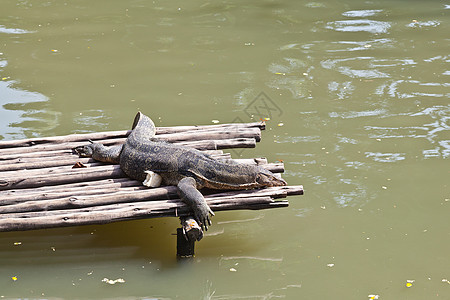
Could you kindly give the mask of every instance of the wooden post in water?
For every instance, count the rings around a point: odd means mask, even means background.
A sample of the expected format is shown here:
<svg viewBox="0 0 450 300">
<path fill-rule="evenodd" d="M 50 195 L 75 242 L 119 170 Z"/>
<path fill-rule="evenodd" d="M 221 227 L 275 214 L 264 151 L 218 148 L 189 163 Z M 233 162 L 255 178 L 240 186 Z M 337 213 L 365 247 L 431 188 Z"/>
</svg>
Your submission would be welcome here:
<svg viewBox="0 0 450 300">
<path fill-rule="evenodd" d="M 183 232 L 183 228 L 177 228 L 177 256 L 178 260 L 182 260 L 189 259 L 193 258 L 195 254 L 195 241 L 187 239 Z"/>
<path fill-rule="evenodd" d="M 195 242 L 200 241 L 203 237 L 203 233 L 202 229 L 198 223 L 197 223 L 193 217 L 189 216 L 190 217 L 180 217 L 182 227 L 177 229 L 177 259 L 189 259 L 194 257 L 195 253 Z"/>
</svg>

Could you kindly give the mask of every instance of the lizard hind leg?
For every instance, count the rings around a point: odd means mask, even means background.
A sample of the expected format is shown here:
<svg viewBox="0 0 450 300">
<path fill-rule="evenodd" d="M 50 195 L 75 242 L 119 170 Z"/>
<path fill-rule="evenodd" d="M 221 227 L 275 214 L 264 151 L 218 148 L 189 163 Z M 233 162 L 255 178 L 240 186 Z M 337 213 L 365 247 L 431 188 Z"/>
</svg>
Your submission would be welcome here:
<svg viewBox="0 0 450 300">
<path fill-rule="evenodd" d="M 202 227 L 206 230 L 212 223 L 209 215 L 214 216 L 213 212 L 207 204 L 202 194 L 198 191 L 195 179 L 191 177 L 186 177 L 181 179 L 177 185 L 179 194 L 181 200 L 187 204 L 189 208 L 193 211 L 196 221 L 200 223 Z"/>
</svg>

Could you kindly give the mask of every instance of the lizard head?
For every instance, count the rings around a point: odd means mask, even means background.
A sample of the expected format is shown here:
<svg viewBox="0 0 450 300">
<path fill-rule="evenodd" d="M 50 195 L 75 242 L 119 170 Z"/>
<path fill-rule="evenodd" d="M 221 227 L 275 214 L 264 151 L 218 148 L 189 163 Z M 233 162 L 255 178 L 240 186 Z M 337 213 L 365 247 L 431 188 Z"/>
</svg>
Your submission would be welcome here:
<svg viewBox="0 0 450 300">
<path fill-rule="evenodd" d="M 282 177 L 277 177 L 271 172 L 261 167 L 258 167 L 258 172 L 256 180 L 261 186 L 271 187 L 274 186 L 285 186 L 287 185 L 286 181 L 281 178 Z"/>
<path fill-rule="evenodd" d="M 92 142 L 94 141 L 89 140 L 90 144 L 76 147 L 73 149 L 75 153 L 79 155 L 81 157 L 91 157 L 98 146 L 98 145 L 102 145 L 100 144 Z"/>
</svg>

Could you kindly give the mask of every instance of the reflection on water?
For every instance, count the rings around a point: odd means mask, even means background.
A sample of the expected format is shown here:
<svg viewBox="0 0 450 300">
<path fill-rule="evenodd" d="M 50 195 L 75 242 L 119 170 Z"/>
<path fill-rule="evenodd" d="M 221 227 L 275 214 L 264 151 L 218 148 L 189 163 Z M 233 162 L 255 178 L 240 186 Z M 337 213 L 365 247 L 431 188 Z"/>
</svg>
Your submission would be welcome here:
<svg viewBox="0 0 450 300">
<path fill-rule="evenodd" d="M 333 29 L 337 31 L 348 32 L 359 32 L 363 31 L 371 33 L 387 33 L 391 26 L 388 22 L 377 21 L 373 20 L 344 20 L 340 21 L 336 21 L 328 23 L 326 27 L 328 29 Z"/>
<path fill-rule="evenodd" d="M 58 125 L 59 121 L 58 117 L 59 113 L 51 110 L 46 110 L 45 107 L 48 107 L 47 97 L 39 93 L 12 88 L 13 82 L 4 81 L 0 81 L 0 92 L 1 98 L 0 103 L 2 106 L 0 109 L 0 139 L 6 139 L 23 138 L 24 136 L 31 137 L 36 137 L 41 136 L 41 133 L 54 129 Z"/>
<path fill-rule="evenodd" d="M 0 26 L 0 33 L 11 34 L 20 34 L 33 33 L 33 31 L 29 31 L 17 28 L 6 28 L 5 26 L 1 25 Z"/>
<path fill-rule="evenodd" d="M 376 15 L 381 13 L 384 11 L 379 9 L 375 10 L 371 9 L 373 10 L 357 10 L 347 11 L 341 14 L 344 16 L 349 17 L 367 17 Z"/>
<path fill-rule="evenodd" d="M 438 1 L 336 1 L 192 2 L 112 1 L 41 2 L 4 0 L 0 13 L 0 139 L 9 139 L 128 128 L 136 111 L 141 109 L 163 125 L 208 124 L 212 121 L 250 120 L 245 112 L 253 108 L 254 101 L 262 91 L 279 109 L 268 122 L 262 141 L 256 149 L 242 151 L 242 156 L 267 156 L 270 161 L 283 160 L 286 166 L 285 177 L 290 184 L 305 184 L 306 195 L 292 199 L 290 208 L 258 213 L 250 212 L 221 213 L 216 215 L 210 233 L 197 247 L 198 257 L 191 266 L 176 266 L 173 257 L 175 242 L 172 235 L 178 220 L 151 220 L 90 227 L 0 235 L 1 259 L 6 267 L 0 270 L 0 296 L 12 298 L 36 297 L 135 298 L 226 299 L 247 298 L 363 299 L 378 293 L 381 299 L 429 299 L 449 293 L 442 279 L 448 277 L 448 202 L 448 160 L 450 156 L 448 21 L 449 5 Z M 109 287 L 101 280 L 105 278 L 125 278 L 125 284 Z M 407 290 L 404 284 L 409 279 L 416 279 L 413 287 Z"/>
</svg>

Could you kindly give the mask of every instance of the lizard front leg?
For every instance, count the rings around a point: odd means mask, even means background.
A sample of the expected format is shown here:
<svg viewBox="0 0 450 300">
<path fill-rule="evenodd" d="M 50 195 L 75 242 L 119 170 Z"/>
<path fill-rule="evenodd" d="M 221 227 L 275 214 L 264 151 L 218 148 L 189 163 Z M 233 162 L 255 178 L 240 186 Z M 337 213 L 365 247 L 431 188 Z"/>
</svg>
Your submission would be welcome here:
<svg viewBox="0 0 450 300">
<path fill-rule="evenodd" d="M 210 216 L 214 216 L 213 212 L 207 204 L 202 194 L 198 191 L 195 179 L 191 177 L 185 177 L 179 181 L 178 185 L 177 185 L 180 198 L 188 205 L 193 212 L 195 218 L 197 222 L 199 222 L 206 231 L 208 226 L 212 225 L 211 221 Z"/>
<path fill-rule="evenodd" d="M 102 144 L 98 143 L 91 142 L 91 144 L 86 145 L 77 147 L 73 149 L 80 157 L 91 157 L 98 161 L 116 164 L 118 164 L 120 160 L 120 154 L 122 150 L 123 145 L 120 145 L 111 147 L 107 147 Z"/>
</svg>

